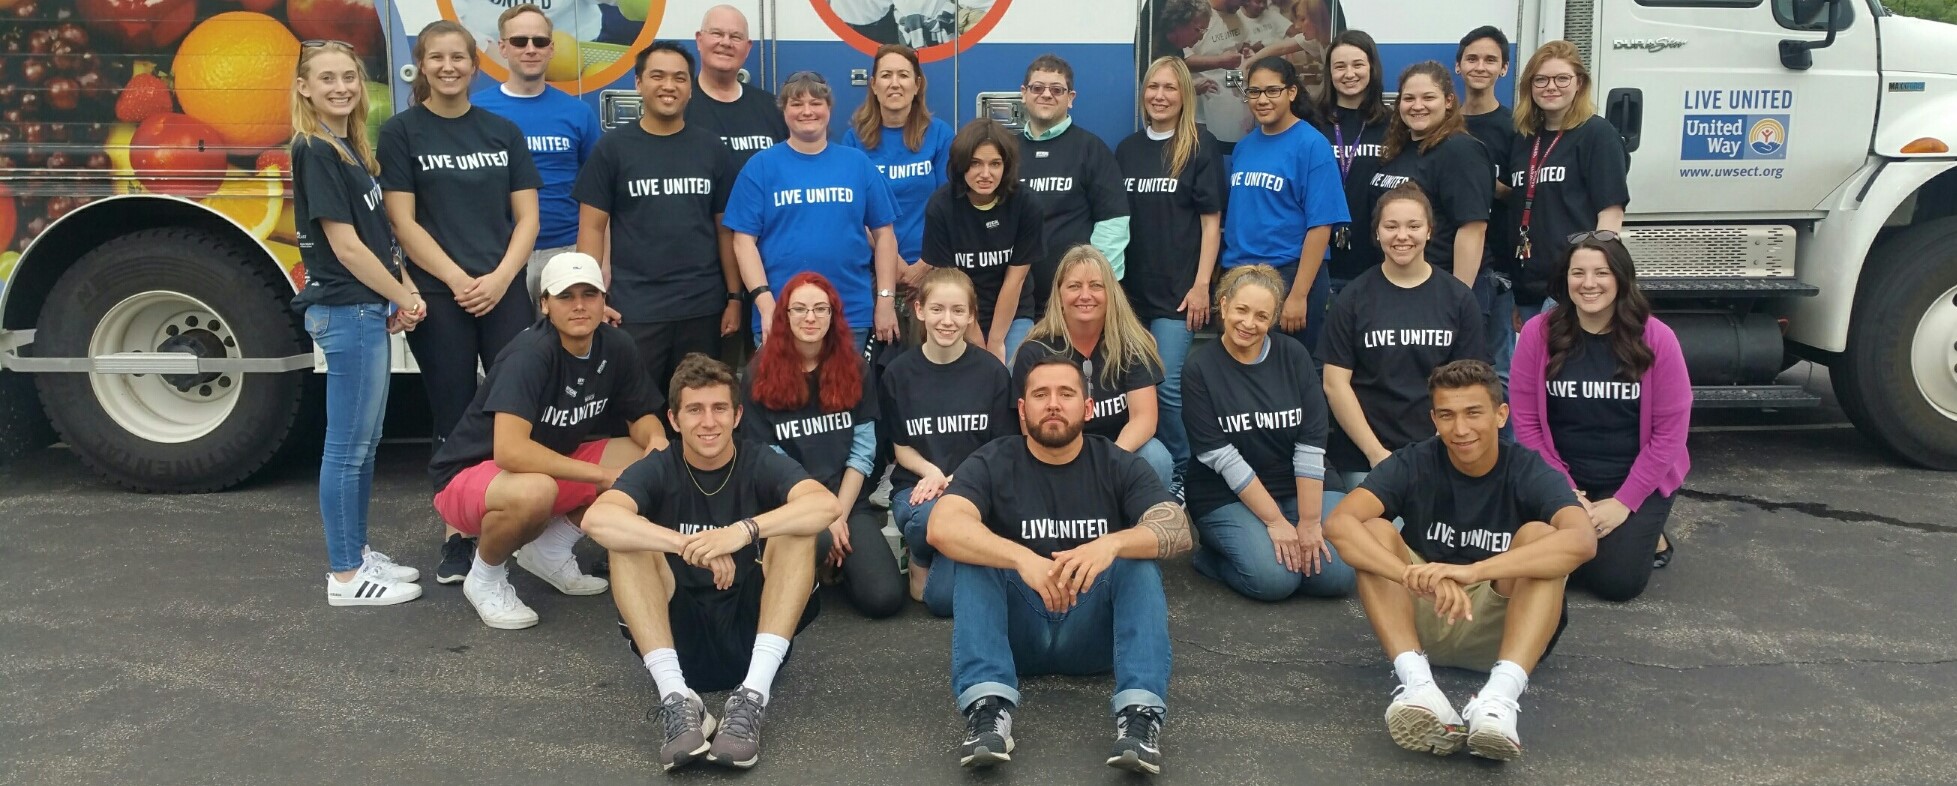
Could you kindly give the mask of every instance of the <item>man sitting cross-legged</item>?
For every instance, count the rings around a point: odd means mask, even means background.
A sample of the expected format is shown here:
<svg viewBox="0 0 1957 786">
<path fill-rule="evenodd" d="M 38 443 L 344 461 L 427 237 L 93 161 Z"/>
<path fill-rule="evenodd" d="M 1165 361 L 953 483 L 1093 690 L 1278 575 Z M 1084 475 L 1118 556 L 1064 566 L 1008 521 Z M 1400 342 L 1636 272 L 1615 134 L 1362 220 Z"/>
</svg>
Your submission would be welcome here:
<svg viewBox="0 0 1957 786">
<path fill-rule="evenodd" d="M 1596 541 L 1590 520 L 1566 482 L 1534 452 L 1498 438 L 1509 409 L 1501 401 L 1502 384 L 1490 365 L 1480 360 L 1459 360 L 1434 369 L 1428 383 L 1437 436 L 1403 447 L 1381 463 L 1327 518 L 1326 535 L 1358 574 L 1358 592 L 1372 625 L 1401 682 L 1384 716 L 1390 735 L 1402 748 L 1444 755 L 1460 750 L 1464 740 L 1475 755 L 1507 761 L 1522 753 L 1517 731 L 1518 700 L 1536 663 L 1549 651 L 1562 628 L 1565 578 L 1595 553 Z M 1485 687 L 1457 714 L 1433 680 L 1429 663 L 1490 672 Z M 1405 528 L 1396 532 L 1390 519 L 1402 517 Z"/>
<path fill-rule="evenodd" d="M 1153 774 L 1160 771 L 1159 739 L 1171 662 L 1166 602 L 1157 560 L 1186 553 L 1193 547 L 1187 515 L 1144 460 L 1103 437 L 1081 434 L 1091 406 L 1085 373 L 1068 358 L 1056 356 L 1036 362 L 1023 377 L 1018 409 L 1025 435 L 999 438 L 978 449 L 959 466 L 929 520 L 929 545 L 956 562 L 952 653 L 953 689 L 969 730 L 959 755 L 963 766 L 986 766 L 1011 759 L 1011 717 L 1019 701 L 1017 674 L 1115 674 L 1116 743 L 1107 765 Z"/>
<path fill-rule="evenodd" d="M 681 361 L 670 382 L 670 423 L 679 437 L 677 446 L 653 453 L 630 467 L 584 516 L 585 532 L 610 551 L 611 575 L 622 633 L 650 671 L 662 699 L 659 712 L 665 734 L 659 761 L 668 771 L 701 758 L 726 766 L 748 769 L 758 761 L 761 722 L 776 672 L 789 651 L 790 639 L 815 619 L 818 605 L 814 596 L 815 537 L 842 513 L 838 498 L 788 457 L 761 446 L 734 444 L 735 429 L 741 417 L 735 375 L 725 364 L 694 352 Z M 733 689 L 718 727 L 695 690 Z"/>
<path fill-rule="evenodd" d="M 465 414 L 431 461 L 436 511 L 451 527 L 482 540 L 463 584 L 465 596 L 488 627 L 518 630 L 537 625 L 538 615 L 518 598 L 507 577 L 507 560 L 515 553 L 518 564 L 568 595 L 591 595 L 606 591 L 607 581 L 581 573 L 571 548 L 583 534 L 570 522 L 634 460 L 668 444 L 659 421 L 660 395 L 648 380 L 630 336 L 603 322 L 606 293 L 598 263 L 587 255 L 567 251 L 548 260 L 542 273 L 544 319 L 521 333 L 498 355 Z M 604 439 L 602 429 L 615 419 L 629 424 L 630 438 Z"/>
</svg>

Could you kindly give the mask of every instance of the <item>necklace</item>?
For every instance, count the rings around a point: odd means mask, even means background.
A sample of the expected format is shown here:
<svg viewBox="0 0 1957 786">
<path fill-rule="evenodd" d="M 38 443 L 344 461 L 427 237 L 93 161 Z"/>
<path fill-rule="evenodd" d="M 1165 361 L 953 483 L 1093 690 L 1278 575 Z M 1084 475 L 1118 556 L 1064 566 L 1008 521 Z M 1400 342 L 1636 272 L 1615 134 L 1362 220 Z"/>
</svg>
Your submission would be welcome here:
<svg viewBox="0 0 1957 786">
<path fill-rule="evenodd" d="M 686 470 L 690 480 L 697 490 L 705 496 L 712 497 L 723 491 L 732 478 L 734 466 L 738 461 L 738 451 L 728 464 L 728 472 L 719 487 L 710 492 L 704 489 L 698 482 L 692 470 L 690 463 L 685 460 L 682 454 L 682 463 Z"/>
</svg>

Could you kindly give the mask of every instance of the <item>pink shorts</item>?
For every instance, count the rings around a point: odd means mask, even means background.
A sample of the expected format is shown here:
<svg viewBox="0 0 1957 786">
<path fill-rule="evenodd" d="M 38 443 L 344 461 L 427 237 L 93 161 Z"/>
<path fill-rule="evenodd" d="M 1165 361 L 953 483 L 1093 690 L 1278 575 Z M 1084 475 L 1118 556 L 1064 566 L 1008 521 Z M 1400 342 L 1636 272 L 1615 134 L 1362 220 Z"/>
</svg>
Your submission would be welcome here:
<svg viewBox="0 0 1957 786">
<path fill-rule="evenodd" d="M 491 483 L 502 471 L 491 458 L 465 469 L 450 480 L 446 486 L 434 496 L 433 503 L 438 514 L 447 524 L 472 537 L 480 535 L 482 522 L 487 510 L 486 494 Z M 595 484 L 558 480 L 558 494 L 551 508 L 552 515 L 562 515 L 592 503 L 598 494 Z M 583 443 L 570 454 L 571 458 L 591 464 L 599 464 L 609 440 L 599 439 Z"/>
</svg>

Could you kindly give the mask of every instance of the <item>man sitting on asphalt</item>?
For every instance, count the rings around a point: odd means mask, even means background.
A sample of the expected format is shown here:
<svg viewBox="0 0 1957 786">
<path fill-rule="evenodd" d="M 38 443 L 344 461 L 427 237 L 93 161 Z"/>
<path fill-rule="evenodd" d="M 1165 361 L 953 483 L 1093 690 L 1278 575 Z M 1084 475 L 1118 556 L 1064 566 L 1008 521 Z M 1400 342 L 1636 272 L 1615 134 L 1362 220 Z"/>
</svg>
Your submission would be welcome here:
<svg viewBox="0 0 1957 786">
<path fill-rule="evenodd" d="M 1069 359 L 1058 356 L 1037 362 L 1025 374 L 1018 408 L 1025 436 L 1002 437 L 980 448 L 958 467 L 928 522 L 929 545 L 960 564 L 954 583 L 953 688 L 969 731 L 960 751 L 960 765 L 981 767 L 1010 760 L 1012 714 L 1019 700 L 1017 674 L 1115 674 L 1116 743 L 1107 765 L 1152 774 L 1161 771 L 1160 733 L 1171 662 L 1166 602 L 1157 560 L 1181 555 L 1193 548 L 1187 515 L 1144 460 L 1099 436 L 1083 436 L 1082 427 L 1092 407 L 1085 374 Z"/>
<path fill-rule="evenodd" d="M 541 275 L 545 319 L 521 333 L 496 359 L 465 414 L 431 461 L 436 511 L 451 527 L 481 540 L 463 587 L 465 596 L 488 627 L 510 630 L 533 627 L 539 616 L 518 598 L 508 579 L 506 561 L 514 554 L 519 565 L 568 595 L 592 595 L 606 591 L 607 581 L 581 573 L 571 549 L 583 533 L 571 522 L 636 459 L 668 444 L 657 415 L 661 397 L 648 380 L 630 336 L 603 322 L 606 292 L 598 263 L 588 255 L 566 251 L 548 260 Z M 629 423 L 629 437 L 605 439 L 602 429 L 617 422 Z"/>
<path fill-rule="evenodd" d="M 838 498 L 786 456 L 757 445 L 736 446 L 733 436 L 741 417 L 735 373 L 723 363 L 696 352 L 683 359 L 670 381 L 670 421 L 680 446 L 655 452 L 630 467 L 584 516 L 585 531 L 610 551 L 613 590 L 622 632 L 657 684 L 664 737 L 659 762 L 669 771 L 700 758 L 725 766 L 748 769 L 758 761 L 761 722 L 777 669 L 788 654 L 792 637 L 814 620 L 819 607 L 814 597 L 815 537 L 842 513 Z M 695 690 L 733 689 L 718 726 Z"/>
<path fill-rule="evenodd" d="M 1430 374 L 1431 416 L 1438 435 L 1400 449 L 1383 462 L 1327 517 L 1326 535 L 1358 574 L 1358 592 L 1374 629 L 1400 678 L 1384 720 L 1394 741 L 1409 750 L 1447 755 L 1467 744 L 1474 755 L 1503 760 L 1519 759 L 1522 751 L 1517 734 L 1518 699 L 1528 684 L 1528 673 L 1547 655 L 1564 623 L 1564 591 L 1567 575 L 1594 555 L 1597 540 L 1589 518 L 1566 482 L 1534 452 L 1498 438 L 1509 411 L 1501 401 L 1503 386 L 1492 367 L 1481 360 L 1460 360 L 1440 366 Z M 1433 679 L 1429 663 L 1490 672 L 1486 685 L 1458 714 Z M 1397 516 L 1406 524 L 1398 531 L 1390 521 Z"/>
</svg>

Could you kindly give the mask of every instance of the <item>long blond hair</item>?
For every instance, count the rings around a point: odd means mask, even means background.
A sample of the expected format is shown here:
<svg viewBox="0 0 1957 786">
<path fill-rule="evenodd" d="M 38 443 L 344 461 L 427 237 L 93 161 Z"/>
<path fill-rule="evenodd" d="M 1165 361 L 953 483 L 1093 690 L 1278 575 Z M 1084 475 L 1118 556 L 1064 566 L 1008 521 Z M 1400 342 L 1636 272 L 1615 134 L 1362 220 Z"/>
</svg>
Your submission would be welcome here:
<svg viewBox="0 0 1957 786">
<path fill-rule="evenodd" d="M 1545 44 L 1529 59 L 1519 79 L 1519 85 L 1525 98 L 1518 100 L 1514 111 L 1515 125 L 1519 134 L 1529 136 L 1544 130 L 1565 130 L 1577 127 L 1596 115 L 1593 93 L 1593 81 L 1580 52 L 1572 42 L 1557 40 Z M 1564 114 L 1560 129 L 1546 129 L 1547 118 L 1535 102 L 1532 81 L 1545 62 L 1552 59 L 1562 60 L 1570 64 L 1579 84 L 1569 107 Z"/>
<path fill-rule="evenodd" d="M 1145 73 L 1141 92 L 1145 94 L 1147 82 L 1162 68 L 1170 69 L 1176 81 L 1181 107 L 1170 144 L 1164 147 L 1163 155 L 1168 177 L 1176 179 L 1197 151 L 1199 141 L 1196 131 L 1196 107 L 1192 75 L 1183 59 L 1175 56 L 1163 56 L 1154 60 Z M 1138 104 L 1142 100 L 1138 94 Z"/>
<path fill-rule="evenodd" d="M 370 174 L 379 175 L 379 165 L 367 134 L 368 109 L 365 92 L 367 76 L 363 63 L 350 47 L 340 42 L 328 42 L 318 45 L 302 47 L 297 63 L 294 80 L 289 97 L 290 123 L 293 133 L 291 144 L 295 146 L 309 137 L 329 143 L 346 163 L 364 167 Z M 347 146 L 343 149 L 321 122 L 313 105 L 300 91 L 300 84 L 311 75 L 311 61 L 324 54 L 343 54 L 353 62 L 361 92 L 356 98 L 348 124 Z"/>
<path fill-rule="evenodd" d="M 1100 251 L 1090 244 L 1078 244 L 1069 249 L 1058 264 L 1045 313 L 1027 336 L 1027 341 L 1039 343 L 1050 351 L 1063 352 L 1070 347 L 1062 290 L 1065 280 L 1075 268 L 1092 266 L 1104 282 L 1107 303 L 1100 340 L 1106 362 L 1099 372 L 1103 387 L 1115 388 L 1131 368 L 1145 367 L 1160 375 L 1164 367 L 1152 335 L 1138 319 L 1108 261 Z"/>
</svg>

